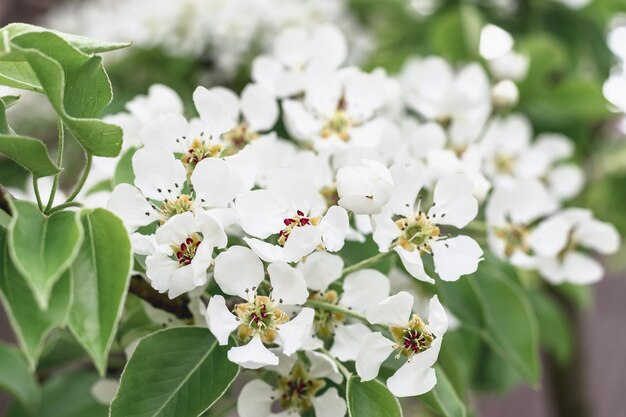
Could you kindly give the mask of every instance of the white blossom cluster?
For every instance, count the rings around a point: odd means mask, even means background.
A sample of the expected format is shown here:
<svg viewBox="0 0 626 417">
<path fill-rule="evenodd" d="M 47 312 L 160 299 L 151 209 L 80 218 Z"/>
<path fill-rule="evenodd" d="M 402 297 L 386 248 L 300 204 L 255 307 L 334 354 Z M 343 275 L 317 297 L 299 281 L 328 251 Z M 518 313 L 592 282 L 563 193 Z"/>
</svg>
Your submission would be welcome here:
<svg viewBox="0 0 626 417">
<path fill-rule="evenodd" d="M 346 266 L 340 254 L 347 240 L 364 246 L 373 241 L 380 253 L 375 258 L 398 258 L 406 279 L 455 281 L 477 271 L 486 250 L 522 269 L 533 269 L 551 283 L 589 284 L 602 278 L 602 267 L 589 253 L 611 254 L 619 248 L 619 237 L 613 226 L 595 219 L 589 209 L 563 208 L 584 186 L 583 170 L 571 162 L 574 150 L 569 138 L 546 132 L 535 136 L 525 115 L 507 112 L 517 98 L 501 92 L 478 62 L 456 68 L 440 57 L 412 58 L 397 76 L 345 66 L 348 50 L 344 36 L 335 26 L 323 25 L 313 28 L 290 28 L 279 34 L 271 51 L 253 61 L 252 80 L 239 95 L 223 87 L 198 87 L 192 95 L 198 117 L 185 119 L 181 100 L 165 86 L 153 86 L 146 97 L 138 97 L 126 106 L 129 111 L 108 119 L 123 126 L 126 146 L 138 148 L 132 157 L 135 185 L 119 183 L 108 197 L 107 207 L 123 219 L 133 238 L 134 252 L 145 261 L 145 276 L 154 288 L 172 298 L 198 290 L 211 294 L 204 312 L 207 325 L 222 346 L 236 340 L 227 357 L 242 367 L 277 373 L 275 379 L 255 379 L 242 389 L 238 410 L 241 417 L 286 415 L 314 409 L 318 417 L 342 417 L 347 405 L 336 388 L 344 378 L 344 363 L 354 361 L 356 371 L 363 381 L 374 379 L 390 361 L 395 365 L 386 385 L 398 397 L 421 395 L 436 385 L 434 366 L 450 320 L 436 295 L 423 318 L 418 313 L 420 301 L 409 291 L 393 291 L 388 278 L 367 262 Z M 272 414 L 277 404 L 286 414 Z M 505 68 L 521 61 L 517 56 Z"/>
<path fill-rule="evenodd" d="M 96 0 L 87 2 L 68 1 L 50 11 L 43 21 L 46 27 L 99 39 L 123 42 L 131 41 L 135 46 L 147 49 L 159 48 L 170 56 L 182 56 L 205 59 L 212 65 L 211 71 L 215 75 L 226 77 L 232 76 L 251 53 L 270 49 L 274 38 L 279 31 L 288 27 L 310 27 L 324 23 L 334 23 L 347 33 L 352 43 L 353 58 L 357 59 L 368 52 L 372 40 L 349 12 L 345 1 L 334 0 L 151 0 L 148 8 L 145 0 Z"/>
</svg>

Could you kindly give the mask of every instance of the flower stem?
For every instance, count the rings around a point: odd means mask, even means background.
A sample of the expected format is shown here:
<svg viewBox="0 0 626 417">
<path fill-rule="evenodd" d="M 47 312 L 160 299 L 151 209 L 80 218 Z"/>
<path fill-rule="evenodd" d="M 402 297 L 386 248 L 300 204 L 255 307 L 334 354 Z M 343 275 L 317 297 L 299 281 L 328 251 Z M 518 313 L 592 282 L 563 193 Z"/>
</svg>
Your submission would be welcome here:
<svg viewBox="0 0 626 417">
<path fill-rule="evenodd" d="M 57 158 L 56 163 L 57 167 L 61 167 L 62 162 L 63 158 L 64 140 L 64 128 L 62 119 L 58 118 L 58 141 Z M 52 207 L 56 193 L 60 176 L 60 172 L 54 176 L 53 184 L 51 191 L 46 207 L 45 212 L 48 212 Z"/>
<path fill-rule="evenodd" d="M 85 183 L 87 178 L 88 178 L 92 163 L 92 159 L 93 159 L 92 155 L 88 153 L 87 156 L 87 163 L 83 172 L 83 174 L 76 187 L 72 193 L 65 202 L 72 202 L 76 197 L 79 193 L 83 187 Z"/>
<path fill-rule="evenodd" d="M 61 204 L 47 211 L 47 214 L 51 214 L 55 212 L 60 211 L 66 208 L 73 207 L 82 207 L 82 203 L 76 202 L 68 202 Z"/>
<path fill-rule="evenodd" d="M 317 300 L 307 300 L 304 305 L 316 309 L 320 309 L 340 313 L 348 317 L 354 318 L 364 322 L 368 322 L 366 317 L 361 314 L 354 311 L 338 305 L 332 304 Z"/>
<path fill-rule="evenodd" d="M 43 206 L 42 202 L 38 185 L 38 178 L 33 176 L 33 186 L 37 204 L 40 210 L 43 211 Z"/>
<path fill-rule="evenodd" d="M 346 275 L 352 272 L 369 267 L 376 264 L 380 262 L 389 256 L 393 254 L 393 250 L 388 252 L 385 252 L 377 254 L 369 258 L 363 260 L 355 264 L 348 266 L 344 268 L 342 274 Z"/>
</svg>

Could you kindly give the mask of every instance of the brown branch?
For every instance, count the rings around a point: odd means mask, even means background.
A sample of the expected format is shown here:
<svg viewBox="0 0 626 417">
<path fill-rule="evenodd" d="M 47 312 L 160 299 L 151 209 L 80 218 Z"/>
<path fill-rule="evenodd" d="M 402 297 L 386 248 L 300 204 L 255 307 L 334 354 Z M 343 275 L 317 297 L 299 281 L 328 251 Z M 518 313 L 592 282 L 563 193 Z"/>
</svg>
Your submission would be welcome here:
<svg viewBox="0 0 626 417">
<path fill-rule="evenodd" d="M 174 299 L 170 299 L 166 294 L 162 294 L 157 291 L 140 275 L 132 275 L 129 287 L 129 292 L 143 299 L 154 307 L 168 312 L 181 319 L 188 319 L 192 318 L 192 314 L 188 306 L 189 300 L 186 295 L 182 295 Z"/>
</svg>

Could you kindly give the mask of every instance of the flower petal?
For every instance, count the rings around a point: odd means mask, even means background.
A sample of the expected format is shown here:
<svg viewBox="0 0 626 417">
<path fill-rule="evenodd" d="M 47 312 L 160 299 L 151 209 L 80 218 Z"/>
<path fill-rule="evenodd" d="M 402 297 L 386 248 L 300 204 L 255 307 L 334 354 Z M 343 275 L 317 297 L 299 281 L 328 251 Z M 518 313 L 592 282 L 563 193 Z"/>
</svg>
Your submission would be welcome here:
<svg viewBox="0 0 626 417">
<path fill-rule="evenodd" d="M 340 325 L 335 329 L 333 344 L 329 352 L 333 356 L 342 361 L 352 361 L 356 360 L 358 354 L 365 344 L 367 338 L 372 332 L 367 326 L 361 323 L 352 323 L 354 324 Z"/>
<path fill-rule="evenodd" d="M 172 153 L 156 146 L 147 146 L 136 151 L 132 158 L 132 164 L 135 175 L 134 183 L 142 192 L 145 197 L 161 201 L 168 199 L 172 199 L 180 195 L 184 183 L 187 177 L 186 171 L 181 161 L 176 159 Z"/>
<path fill-rule="evenodd" d="M 482 259 L 483 251 L 473 238 L 466 236 L 458 236 L 453 238 L 436 240 L 430 244 L 432 249 L 435 270 L 441 279 L 445 281 L 456 281 L 463 275 L 467 275 L 476 272 L 479 263 Z"/>
<path fill-rule="evenodd" d="M 214 295 L 209 301 L 206 311 L 206 321 L 209 329 L 217 339 L 220 345 L 227 345 L 231 333 L 239 327 L 239 323 L 235 316 L 231 313 L 226 305 L 224 297 L 220 295 Z"/>
<path fill-rule="evenodd" d="M 242 92 L 241 96 L 242 112 L 252 131 L 265 131 L 271 129 L 276 122 L 279 112 L 278 104 L 272 94 L 262 86 L 254 84 L 248 84 Z"/>
<path fill-rule="evenodd" d="M 312 399 L 313 407 L 314 408 L 316 417 L 344 417 L 347 411 L 347 407 L 345 399 L 339 396 L 336 388 L 330 388 L 321 395 Z"/>
<path fill-rule="evenodd" d="M 322 240 L 327 251 L 336 252 L 342 249 L 344 245 L 349 226 L 349 218 L 345 209 L 339 206 L 331 206 L 320 222 L 319 227 L 322 231 Z"/>
<path fill-rule="evenodd" d="M 340 304 L 353 310 L 362 313 L 370 306 L 378 304 L 384 299 L 389 296 L 390 286 L 389 281 L 385 275 L 378 271 L 373 269 L 364 269 L 348 274 L 345 279 Z"/>
<path fill-rule="evenodd" d="M 355 361 L 356 371 L 363 381 L 368 381 L 377 377 L 381 365 L 394 350 L 394 342 L 386 338 L 385 338 L 380 332 L 370 333 L 365 340 L 363 347 L 359 352 Z"/>
<path fill-rule="evenodd" d="M 309 295 L 304 278 L 301 272 L 284 262 L 274 262 L 268 266 L 268 272 L 270 277 L 270 281 L 273 289 L 272 294 L 273 298 L 282 303 L 294 305 L 299 305 L 304 303 L 307 299 Z"/>
<path fill-rule="evenodd" d="M 251 369 L 258 369 L 268 365 L 277 365 L 279 362 L 279 358 L 264 346 L 260 338 L 260 335 L 256 334 L 246 345 L 231 348 L 228 352 L 227 356 L 230 361 L 239 365 L 244 368 Z"/>
<path fill-rule="evenodd" d="M 309 308 L 303 308 L 299 314 L 288 322 L 281 325 L 278 334 L 283 346 L 283 353 L 288 356 L 290 356 L 298 350 L 303 345 L 310 334 L 315 313 L 313 309 Z"/>
<path fill-rule="evenodd" d="M 472 194 L 473 184 L 469 178 L 463 174 L 455 174 L 443 178 L 436 183 L 433 199 L 434 203 L 433 207 L 429 211 L 429 217 L 436 223 L 450 225 L 460 228 L 465 226 L 476 217 L 478 210 L 478 203 L 476 199 Z"/>
<path fill-rule="evenodd" d="M 405 291 L 402 291 L 397 294 L 386 298 L 376 305 L 372 306 L 367 310 L 366 315 L 369 322 L 373 324 L 378 324 L 397 325 L 404 326 L 408 322 L 411 315 L 414 300 L 412 295 Z"/>
<path fill-rule="evenodd" d="M 397 397 L 407 397 L 421 395 L 431 390 L 436 385 L 437 380 L 434 368 L 428 368 L 424 369 L 419 367 L 417 363 L 413 362 L 406 362 L 394 375 L 387 380 L 387 385 L 390 391 Z"/>
<path fill-rule="evenodd" d="M 275 389 L 261 379 L 253 379 L 244 386 L 239 394 L 237 405 L 237 413 L 239 417 L 268 417 L 271 413 L 271 407 L 277 396 Z"/>
<path fill-rule="evenodd" d="M 225 161 L 219 158 L 205 158 L 197 164 L 191 176 L 191 180 L 196 194 L 196 198 L 203 207 L 227 207 L 243 189 L 243 183 L 239 175 L 229 167 Z"/>
<path fill-rule="evenodd" d="M 328 288 L 330 284 L 341 277 L 344 264 L 343 260 L 340 256 L 321 251 L 317 251 L 309 255 L 296 266 L 302 273 L 308 288 L 317 291 L 322 291 Z"/>
<path fill-rule="evenodd" d="M 403 265 L 407 272 L 412 276 L 418 280 L 433 284 L 435 283 L 434 279 L 433 279 L 425 272 L 422 260 L 420 251 L 416 250 L 412 251 L 409 251 L 397 245 L 394 249 L 399 255 Z"/>
<path fill-rule="evenodd" d="M 193 94 L 193 101 L 202 121 L 206 124 L 206 129 L 207 133 L 215 138 L 222 134 L 227 132 L 235 126 L 236 122 L 233 118 L 232 111 L 227 102 L 215 92 L 209 91 L 204 87 L 198 86 Z"/>
<path fill-rule="evenodd" d="M 261 260 L 248 248 L 241 246 L 232 246 L 224 252 L 220 253 L 215 260 L 214 278 L 224 293 L 231 295 L 236 295 L 247 300 L 246 291 L 258 286 L 264 280 L 264 269 Z"/>
<path fill-rule="evenodd" d="M 152 223 L 160 218 L 159 214 L 146 199 L 142 193 L 135 187 L 129 184 L 118 184 L 111 194 L 107 204 L 106 208 L 121 218 L 129 231 L 134 231 L 141 227 Z"/>
</svg>

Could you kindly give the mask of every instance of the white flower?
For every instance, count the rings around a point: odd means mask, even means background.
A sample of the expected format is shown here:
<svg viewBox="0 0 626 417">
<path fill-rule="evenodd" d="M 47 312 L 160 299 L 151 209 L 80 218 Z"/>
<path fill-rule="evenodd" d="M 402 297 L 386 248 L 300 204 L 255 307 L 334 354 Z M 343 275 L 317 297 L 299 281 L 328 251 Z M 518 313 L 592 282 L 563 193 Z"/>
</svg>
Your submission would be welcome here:
<svg viewBox="0 0 626 417">
<path fill-rule="evenodd" d="M 195 213 L 187 212 L 173 216 L 165 224 L 158 228 L 155 235 L 157 246 L 153 252 L 146 257 L 146 275 L 155 289 L 162 293 L 167 291 L 170 298 L 174 298 L 197 287 L 204 285 L 207 281 L 207 271 L 212 261 L 212 252 L 215 247 L 222 248 L 227 245 L 227 237 L 221 223 L 209 213 L 199 208 Z"/>
<path fill-rule="evenodd" d="M 577 284 L 591 284 L 601 279 L 604 273 L 602 265 L 592 257 L 580 249 L 593 250 L 605 256 L 617 252 L 620 245 L 620 236 L 613 225 L 595 219 L 590 211 L 585 209 L 569 208 L 560 211 L 539 223 L 531 233 L 528 239 L 538 258 L 537 269 L 544 278 L 555 285 L 565 282 Z"/>
<path fill-rule="evenodd" d="M 290 99 L 283 101 L 284 120 L 286 128 L 293 138 L 302 141 L 312 141 L 316 149 L 338 150 L 352 148 L 374 148 L 379 145 L 388 127 L 388 123 L 385 119 L 376 116 L 376 112 L 385 104 L 385 95 L 384 84 L 379 75 L 367 74 L 355 69 L 350 69 L 328 75 L 317 77 L 308 84 L 303 100 Z"/>
<path fill-rule="evenodd" d="M 337 190 L 339 198 L 338 205 L 357 214 L 375 214 L 379 213 L 384 205 L 388 202 L 391 197 L 391 192 L 390 190 L 393 186 L 393 179 L 388 169 L 383 165 L 375 161 L 364 159 L 361 166 L 352 166 L 340 168 L 337 173 Z"/>
<path fill-rule="evenodd" d="M 376 304 L 389 295 L 389 280 L 379 270 L 365 269 L 348 274 L 343 281 L 343 291 L 339 294 L 334 290 L 330 288 L 330 284 L 342 276 L 343 260 L 338 256 L 322 252 L 318 252 L 310 255 L 296 267 L 303 272 L 302 273 L 309 289 L 313 291 L 309 298 L 311 300 L 339 306 L 363 315 L 367 309 Z M 330 354 L 342 361 L 354 360 L 365 339 L 371 332 L 367 326 L 359 322 L 353 323 L 347 322 L 347 317 L 341 313 L 335 313 L 321 308 L 315 310 L 315 317 L 313 325 L 313 336 L 315 340 L 310 342 L 312 347 L 324 346 L 323 341 L 331 340 L 332 344 L 329 350 Z"/>
<path fill-rule="evenodd" d="M 472 183 L 465 175 L 457 174 L 439 180 L 434 188 L 433 203 L 428 212 L 422 212 L 419 205 L 415 206 L 421 186 L 419 179 L 419 172 L 413 167 L 396 166 L 391 167 L 394 183 L 391 200 L 388 205 L 384 207 L 381 214 L 372 216 L 373 237 L 382 253 L 392 249 L 397 252 L 405 268 L 413 277 L 426 282 L 434 283 L 433 279 L 425 272 L 421 256 L 425 253 L 432 254 L 436 271 L 440 278 L 447 281 L 455 281 L 461 276 L 475 272 L 484 252 L 473 239 L 467 236 L 452 237 L 442 233 L 441 226 L 453 226 L 460 229 L 464 227 L 476 216 L 478 209 L 477 200 L 471 195 Z"/>
<path fill-rule="evenodd" d="M 286 97 L 303 92 L 309 81 L 317 76 L 331 72 L 338 68 L 345 61 L 347 54 L 347 42 L 342 32 L 335 25 L 325 24 L 308 31 L 301 27 L 293 27 L 285 29 L 276 36 L 272 55 L 262 55 L 254 59 L 252 70 L 252 78 L 268 90 L 279 97 Z"/>
<path fill-rule="evenodd" d="M 313 409 L 317 417 L 344 417 L 347 411 L 347 406 L 345 400 L 339 396 L 336 388 L 332 387 L 328 389 L 320 396 L 319 392 L 325 387 L 327 379 L 339 385 L 344 380 L 334 361 L 325 355 L 316 352 L 308 351 L 306 355 L 310 366 L 295 358 L 281 357 L 279 366 L 275 367 L 279 377 L 276 388 L 261 379 L 255 379 L 247 383 L 242 389 L 237 402 L 237 412 L 240 417 L 276 417 L 280 415 L 297 415 Z M 271 411 L 275 402 L 282 408 L 280 414 L 275 414 Z"/>
<path fill-rule="evenodd" d="M 509 79 L 515 81 L 521 81 L 526 77 L 529 66 L 529 58 L 524 55 L 511 51 L 506 54 L 489 61 L 488 65 L 491 72 L 497 79 Z"/>
<path fill-rule="evenodd" d="M 416 314 L 412 315 L 413 297 L 404 291 L 387 298 L 369 310 L 367 316 L 370 323 L 387 325 L 394 340 L 389 340 L 379 332 L 372 333 L 366 340 L 356 359 L 356 370 L 363 381 L 368 381 L 377 377 L 381 365 L 392 353 L 397 350 L 396 360 L 405 357 L 406 361 L 387 381 L 387 386 L 396 397 L 403 397 L 421 395 L 431 390 L 436 385 L 436 375 L 432 367 L 437 359 L 443 338 L 448 326 L 448 320 L 445 312 L 436 295 L 431 299 L 429 316 L 427 324 Z"/>
<path fill-rule="evenodd" d="M 234 246 L 217 256 L 215 263 L 214 278 L 224 293 L 241 297 L 246 301 L 235 306 L 235 315 L 226 306 L 224 297 L 215 294 L 209 301 L 206 315 L 208 327 L 222 346 L 228 344 L 229 335 L 235 330 L 244 345 L 231 348 L 228 353 L 229 360 L 246 368 L 255 369 L 268 365 L 278 365 L 278 357 L 264 346 L 279 343 L 284 354 L 289 356 L 302 347 L 310 333 L 315 311 L 309 308 L 303 308 L 298 315 L 291 319 L 280 308 L 281 304 L 296 305 L 304 303 L 308 295 L 305 282 L 300 271 L 283 262 L 273 262 L 267 269 L 271 286 L 270 296 L 260 295 L 259 287 L 265 276 L 262 262 L 250 249 L 240 246 Z"/>
<path fill-rule="evenodd" d="M 267 189 L 242 193 L 237 197 L 235 204 L 244 231 L 258 239 L 244 238 L 248 244 L 263 260 L 270 262 L 277 260 L 294 263 L 320 246 L 324 249 L 333 252 L 340 250 L 343 246 L 348 227 L 348 216 L 346 210 L 337 206 L 330 207 L 325 213 L 326 203 L 313 182 L 305 175 L 299 171 L 283 168 L 272 172 L 267 179 Z M 278 245 L 273 245 L 261 240 L 278 234 Z"/>
<path fill-rule="evenodd" d="M 154 84 L 149 87 L 147 95 L 143 95 L 137 96 L 128 102 L 125 107 L 140 123 L 145 123 L 155 118 L 156 116 L 167 113 L 178 114 L 183 114 L 183 102 L 176 92 L 171 88 L 161 84 Z"/>
</svg>

